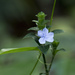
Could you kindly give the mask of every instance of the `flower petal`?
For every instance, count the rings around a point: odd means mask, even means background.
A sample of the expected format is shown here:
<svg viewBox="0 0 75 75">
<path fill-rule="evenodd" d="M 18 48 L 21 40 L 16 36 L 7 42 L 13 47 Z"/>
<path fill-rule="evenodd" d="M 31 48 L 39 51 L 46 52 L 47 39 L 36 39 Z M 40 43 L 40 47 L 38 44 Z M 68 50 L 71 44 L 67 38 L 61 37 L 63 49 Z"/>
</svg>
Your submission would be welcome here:
<svg viewBox="0 0 75 75">
<path fill-rule="evenodd" d="M 39 41 L 40 44 L 45 44 L 45 42 L 46 42 L 44 38 L 40 38 Z"/>
<path fill-rule="evenodd" d="M 38 36 L 41 37 L 43 36 L 43 31 L 41 30 L 38 31 Z"/>
<path fill-rule="evenodd" d="M 47 42 L 53 42 L 54 40 L 54 38 L 51 38 L 49 37 L 45 39 Z"/>
<path fill-rule="evenodd" d="M 48 30 L 49 29 L 45 28 L 44 27 L 43 32 L 45 35 L 48 34 Z"/>
<path fill-rule="evenodd" d="M 53 32 L 49 32 L 48 35 L 50 37 L 54 37 L 54 33 Z"/>
</svg>

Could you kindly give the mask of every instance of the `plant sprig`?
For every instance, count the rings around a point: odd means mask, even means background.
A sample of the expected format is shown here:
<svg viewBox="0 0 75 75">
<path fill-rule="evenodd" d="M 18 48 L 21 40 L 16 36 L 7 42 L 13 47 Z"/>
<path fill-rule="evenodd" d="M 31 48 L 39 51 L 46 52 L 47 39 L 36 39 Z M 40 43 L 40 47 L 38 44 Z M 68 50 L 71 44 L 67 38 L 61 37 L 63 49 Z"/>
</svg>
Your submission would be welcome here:
<svg viewBox="0 0 75 75">
<path fill-rule="evenodd" d="M 50 32 L 51 29 L 52 21 L 55 8 L 56 0 L 54 0 L 53 9 L 52 10 L 51 19 L 50 20 L 46 20 L 45 17 L 47 16 L 44 12 L 40 12 L 35 16 L 39 19 L 38 20 L 34 20 L 32 21 L 36 23 L 36 27 L 32 27 L 27 30 L 31 30 L 35 32 L 31 32 L 26 35 L 25 36 L 23 39 L 31 37 L 32 38 L 33 38 L 38 45 L 37 47 L 30 47 L 20 48 L 6 49 L 2 49 L 0 52 L 0 54 L 4 54 L 17 52 L 28 51 L 38 51 L 39 52 L 39 56 L 33 68 L 32 69 L 32 70 L 29 75 L 33 75 L 32 74 L 36 67 L 38 63 L 41 56 L 43 57 L 43 60 L 45 69 L 45 73 L 40 73 L 40 75 L 44 74 L 49 75 L 49 73 L 51 69 L 52 63 L 53 65 L 53 61 L 55 57 L 55 56 L 57 53 L 58 52 L 65 49 L 61 48 L 62 49 L 57 49 L 59 45 L 59 41 L 56 41 L 54 38 L 54 34 L 64 32 L 62 30 L 58 29 L 51 31 Z M 46 58 L 47 57 L 45 57 L 47 52 L 49 51 L 47 50 L 51 50 L 52 54 L 52 58 L 50 63 L 51 64 L 47 65 Z M 51 47 L 52 49 L 53 50 L 50 49 Z"/>
</svg>

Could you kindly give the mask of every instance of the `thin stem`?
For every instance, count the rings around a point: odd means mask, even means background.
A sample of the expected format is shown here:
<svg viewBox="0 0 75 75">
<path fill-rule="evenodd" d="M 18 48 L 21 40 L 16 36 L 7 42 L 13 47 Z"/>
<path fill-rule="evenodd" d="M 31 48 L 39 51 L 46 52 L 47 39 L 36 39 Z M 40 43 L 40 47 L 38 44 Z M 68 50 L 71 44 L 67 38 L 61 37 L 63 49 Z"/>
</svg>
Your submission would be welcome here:
<svg viewBox="0 0 75 75">
<path fill-rule="evenodd" d="M 44 63 L 46 75 L 49 75 L 47 68 L 45 56 L 42 52 L 42 54 Z"/>
<path fill-rule="evenodd" d="M 32 75 L 33 72 L 38 63 L 39 60 L 41 56 L 41 52 L 40 54 L 32 70 L 29 75 Z"/>
<path fill-rule="evenodd" d="M 56 2 L 56 0 L 54 0 L 54 2 L 52 12 L 50 21 L 50 25 L 52 25 L 52 21 L 55 8 Z M 51 62 L 49 66 L 49 70 L 48 70 L 50 73 L 51 68 L 55 55 L 52 55 L 52 57 Z M 50 32 L 50 27 L 49 30 Z"/>
<path fill-rule="evenodd" d="M 52 21 L 54 12 L 56 1 L 57 0 L 54 0 L 54 2 L 52 12 L 50 22 L 50 26 L 52 23 Z M 49 30 L 50 32 L 50 27 Z"/>
<path fill-rule="evenodd" d="M 50 72 L 53 61 L 55 56 L 53 55 L 52 54 L 51 64 L 50 62 L 49 68 L 49 72 Z"/>
</svg>

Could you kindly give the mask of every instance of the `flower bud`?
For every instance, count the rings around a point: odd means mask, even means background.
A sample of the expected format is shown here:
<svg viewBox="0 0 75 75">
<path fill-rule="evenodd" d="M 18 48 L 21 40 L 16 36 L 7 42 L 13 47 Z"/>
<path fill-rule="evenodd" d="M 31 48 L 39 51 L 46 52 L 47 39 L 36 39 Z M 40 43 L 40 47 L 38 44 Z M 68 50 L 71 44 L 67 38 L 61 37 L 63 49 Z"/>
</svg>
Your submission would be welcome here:
<svg viewBox="0 0 75 75">
<path fill-rule="evenodd" d="M 53 41 L 52 45 L 54 50 L 55 49 L 58 47 L 59 43 L 58 41 Z"/>
<path fill-rule="evenodd" d="M 45 18 L 46 14 L 45 16 L 45 13 L 41 12 L 36 15 L 37 17 L 42 19 Z"/>
</svg>

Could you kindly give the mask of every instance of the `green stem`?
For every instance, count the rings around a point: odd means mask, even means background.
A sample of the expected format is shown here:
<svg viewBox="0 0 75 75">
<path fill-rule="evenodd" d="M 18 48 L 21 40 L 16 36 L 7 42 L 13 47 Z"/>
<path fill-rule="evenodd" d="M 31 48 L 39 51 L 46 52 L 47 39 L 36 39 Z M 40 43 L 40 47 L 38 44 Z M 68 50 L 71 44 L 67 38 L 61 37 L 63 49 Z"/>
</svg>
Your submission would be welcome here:
<svg viewBox="0 0 75 75">
<path fill-rule="evenodd" d="M 50 26 L 52 23 L 52 21 L 55 8 L 56 2 L 56 0 L 54 0 L 54 2 L 52 12 L 50 22 Z M 51 68 L 55 55 L 52 55 L 51 63 L 50 64 L 48 72 L 49 71 L 50 73 Z M 49 30 L 50 32 L 50 27 Z"/>
<path fill-rule="evenodd" d="M 38 63 L 39 60 L 41 56 L 41 52 L 40 54 L 32 70 L 29 75 L 32 75 L 33 72 Z"/>
<path fill-rule="evenodd" d="M 54 12 L 56 1 L 57 0 L 54 0 L 54 3 L 51 16 L 50 23 L 51 26 L 52 22 Z M 50 32 L 50 27 L 49 30 Z"/>
<path fill-rule="evenodd" d="M 42 53 L 44 63 L 46 75 L 49 75 L 49 71 L 48 73 L 46 62 L 45 55 Z"/>
<path fill-rule="evenodd" d="M 53 61 L 55 56 L 53 55 L 52 54 L 51 64 L 50 62 L 49 68 L 49 72 L 50 72 Z"/>
</svg>

